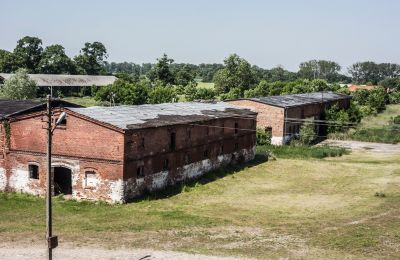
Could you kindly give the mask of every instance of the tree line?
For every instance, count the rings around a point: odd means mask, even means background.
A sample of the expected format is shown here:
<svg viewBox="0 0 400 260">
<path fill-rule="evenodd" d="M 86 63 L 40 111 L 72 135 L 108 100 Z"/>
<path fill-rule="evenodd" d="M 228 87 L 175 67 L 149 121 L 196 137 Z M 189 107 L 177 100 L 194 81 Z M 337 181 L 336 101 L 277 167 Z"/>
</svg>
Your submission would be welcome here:
<svg viewBox="0 0 400 260">
<path fill-rule="evenodd" d="M 12 52 L 0 49 L 0 72 L 7 73 L 15 72 L 19 69 L 24 69 L 29 73 L 58 74 L 81 74 L 96 75 L 107 74 L 105 67 L 105 60 L 108 56 L 105 46 L 99 42 L 85 43 L 79 54 L 72 59 L 66 55 L 64 46 L 58 44 L 50 45 L 44 48 L 42 45 L 42 40 L 37 37 L 25 36 L 18 41 L 16 46 Z"/>
<path fill-rule="evenodd" d="M 313 60 L 302 62 L 297 72 L 291 72 L 280 66 L 269 69 L 265 69 L 251 64 L 234 53 L 225 60 L 223 64 L 201 64 L 197 65 L 186 63 L 169 63 L 172 74 L 176 77 L 176 84 L 181 85 L 188 77 L 193 78 L 197 81 L 221 83 L 222 79 L 230 76 L 221 74 L 235 70 L 243 77 L 240 83 L 250 85 L 258 83 L 262 80 L 268 82 L 285 81 L 294 81 L 300 79 L 323 79 L 330 83 L 354 83 L 375 85 L 388 78 L 398 78 L 400 74 L 400 65 L 393 63 L 377 63 L 370 61 L 353 63 L 347 70 L 348 76 L 341 73 L 342 68 L 336 61 L 320 60 Z M 25 68 L 30 73 L 61 74 L 86 74 L 91 75 L 128 74 L 135 78 L 154 76 L 151 69 L 159 63 L 150 63 L 136 64 L 132 62 L 110 63 L 106 61 L 108 55 L 106 47 L 100 42 L 86 42 L 78 54 L 72 58 L 68 57 L 65 52 L 65 48 L 60 43 L 43 47 L 42 41 L 39 37 L 26 36 L 18 40 L 13 52 L 0 49 L 0 72 L 8 73 L 15 72 L 21 68 Z M 226 83 L 229 84 L 234 83 L 234 80 Z M 184 78 L 183 82 L 179 81 Z"/>
</svg>

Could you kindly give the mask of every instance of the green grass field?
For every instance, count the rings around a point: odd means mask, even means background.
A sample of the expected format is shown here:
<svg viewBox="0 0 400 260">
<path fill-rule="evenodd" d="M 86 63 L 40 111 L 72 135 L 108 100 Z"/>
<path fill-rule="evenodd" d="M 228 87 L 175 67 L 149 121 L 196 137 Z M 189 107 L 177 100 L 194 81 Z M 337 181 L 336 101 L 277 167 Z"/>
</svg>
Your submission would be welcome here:
<svg viewBox="0 0 400 260">
<path fill-rule="evenodd" d="M 234 169 L 227 173 L 216 175 L 212 182 L 206 181 L 183 187 L 179 193 L 174 193 L 154 199 L 145 199 L 125 205 L 109 205 L 101 203 L 78 202 L 56 199 L 54 203 L 54 234 L 59 235 L 62 243 L 70 242 L 76 245 L 95 245 L 108 247 L 147 248 L 193 252 L 214 255 L 228 255 L 252 257 L 263 259 L 275 258 L 320 259 L 398 258 L 400 247 L 400 155 L 380 154 L 371 154 L 367 152 L 355 152 L 339 157 L 320 159 L 283 159 L 278 156 L 276 160 Z M 24 195 L 0 193 L 0 241 L 8 242 L 15 241 L 23 242 L 42 241 L 45 233 L 45 204 L 43 199 Z"/>
<path fill-rule="evenodd" d="M 214 89 L 214 85 L 215 85 L 214 83 L 202 82 L 198 82 L 198 83 L 197 87 L 200 88 L 207 88 Z"/>
<path fill-rule="evenodd" d="M 108 105 L 108 103 L 107 102 L 103 102 L 97 101 L 92 97 L 87 96 L 83 97 L 66 97 L 62 98 L 63 100 L 76 104 L 87 107 L 94 106 L 101 106 Z"/>
</svg>

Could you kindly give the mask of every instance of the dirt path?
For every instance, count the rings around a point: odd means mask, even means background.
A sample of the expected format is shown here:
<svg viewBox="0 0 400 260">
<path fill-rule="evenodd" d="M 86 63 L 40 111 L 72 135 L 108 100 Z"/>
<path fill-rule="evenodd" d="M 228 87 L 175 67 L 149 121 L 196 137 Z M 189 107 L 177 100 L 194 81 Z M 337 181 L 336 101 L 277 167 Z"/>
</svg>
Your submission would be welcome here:
<svg viewBox="0 0 400 260">
<path fill-rule="evenodd" d="M 400 144 L 389 144 L 381 143 L 365 142 L 346 140 L 333 140 L 329 139 L 324 141 L 319 144 L 320 145 L 324 145 L 337 146 L 346 148 L 354 150 L 362 150 L 374 152 L 383 153 L 400 154 Z"/>
<path fill-rule="evenodd" d="M 95 260 L 112 259 L 148 260 L 165 260 L 169 259 L 180 260 L 239 260 L 239 258 L 227 257 L 219 257 L 168 251 L 157 251 L 149 249 L 108 249 L 97 247 L 88 246 L 80 247 L 75 247 L 71 245 L 62 244 L 64 246 L 54 249 L 54 259 L 61 259 L 65 260 L 70 259 L 91 259 Z M 7 243 L 1 244 L 0 242 L 0 259 L 5 260 L 23 260 L 28 259 L 33 260 L 46 259 L 47 253 L 45 246 L 42 244 L 23 246 L 12 243 Z"/>
</svg>

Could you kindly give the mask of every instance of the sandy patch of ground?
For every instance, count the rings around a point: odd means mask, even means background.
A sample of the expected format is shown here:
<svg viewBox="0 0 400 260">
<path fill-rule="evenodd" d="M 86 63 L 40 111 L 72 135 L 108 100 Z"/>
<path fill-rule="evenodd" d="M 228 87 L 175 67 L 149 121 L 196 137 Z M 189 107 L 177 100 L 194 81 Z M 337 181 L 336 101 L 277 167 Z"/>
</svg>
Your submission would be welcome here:
<svg viewBox="0 0 400 260">
<path fill-rule="evenodd" d="M 103 248 L 90 246 L 78 247 L 63 243 L 63 245 L 53 250 L 53 255 L 54 259 L 61 259 L 65 260 L 70 259 L 91 259 L 95 260 L 106 259 L 121 259 L 144 260 L 174 259 L 175 260 L 237 260 L 240 258 L 226 257 L 219 257 L 168 251 L 157 251 L 150 249 L 112 249 L 112 250 Z M 19 245 L 12 243 L 8 243 L 6 244 L 0 244 L 0 259 L 5 260 L 11 260 L 28 259 L 33 260 L 46 259 L 47 253 L 45 244 L 34 244 L 26 246 Z"/>
<path fill-rule="evenodd" d="M 381 143 L 365 142 L 346 140 L 335 140 L 327 139 L 320 143 L 319 145 L 326 145 L 342 147 L 347 148 L 353 150 L 361 150 L 374 152 L 385 153 L 400 154 L 400 144 L 389 144 Z"/>
</svg>

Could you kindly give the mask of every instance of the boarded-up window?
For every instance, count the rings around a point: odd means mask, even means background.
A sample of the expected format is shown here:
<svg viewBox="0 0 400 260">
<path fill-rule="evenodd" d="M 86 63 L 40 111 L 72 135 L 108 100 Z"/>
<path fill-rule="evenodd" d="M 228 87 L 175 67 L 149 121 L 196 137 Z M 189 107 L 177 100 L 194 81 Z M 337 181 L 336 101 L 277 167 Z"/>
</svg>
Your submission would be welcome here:
<svg viewBox="0 0 400 260">
<path fill-rule="evenodd" d="M 170 148 L 171 150 L 175 150 L 176 146 L 176 133 L 171 133 L 170 136 Z"/>
<path fill-rule="evenodd" d="M 36 165 L 29 165 L 29 177 L 32 179 L 39 179 L 39 167 Z"/>
<path fill-rule="evenodd" d="M 97 183 L 97 177 L 96 172 L 92 171 L 86 171 L 85 174 L 85 187 L 91 188 L 92 187 L 96 187 Z"/>
<path fill-rule="evenodd" d="M 219 155 L 222 155 L 224 151 L 224 146 L 223 145 L 219 147 Z"/>
<path fill-rule="evenodd" d="M 165 171 L 169 169 L 169 160 L 167 159 L 165 159 L 163 163 L 163 170 Z"/>
<path fill-rule="evenodd" d="M 145 177 L 144 167 L 143 166 L 139 166 L 138 168 L 137 166 L 137 178 L 141 178 Z"/>
</svg>

